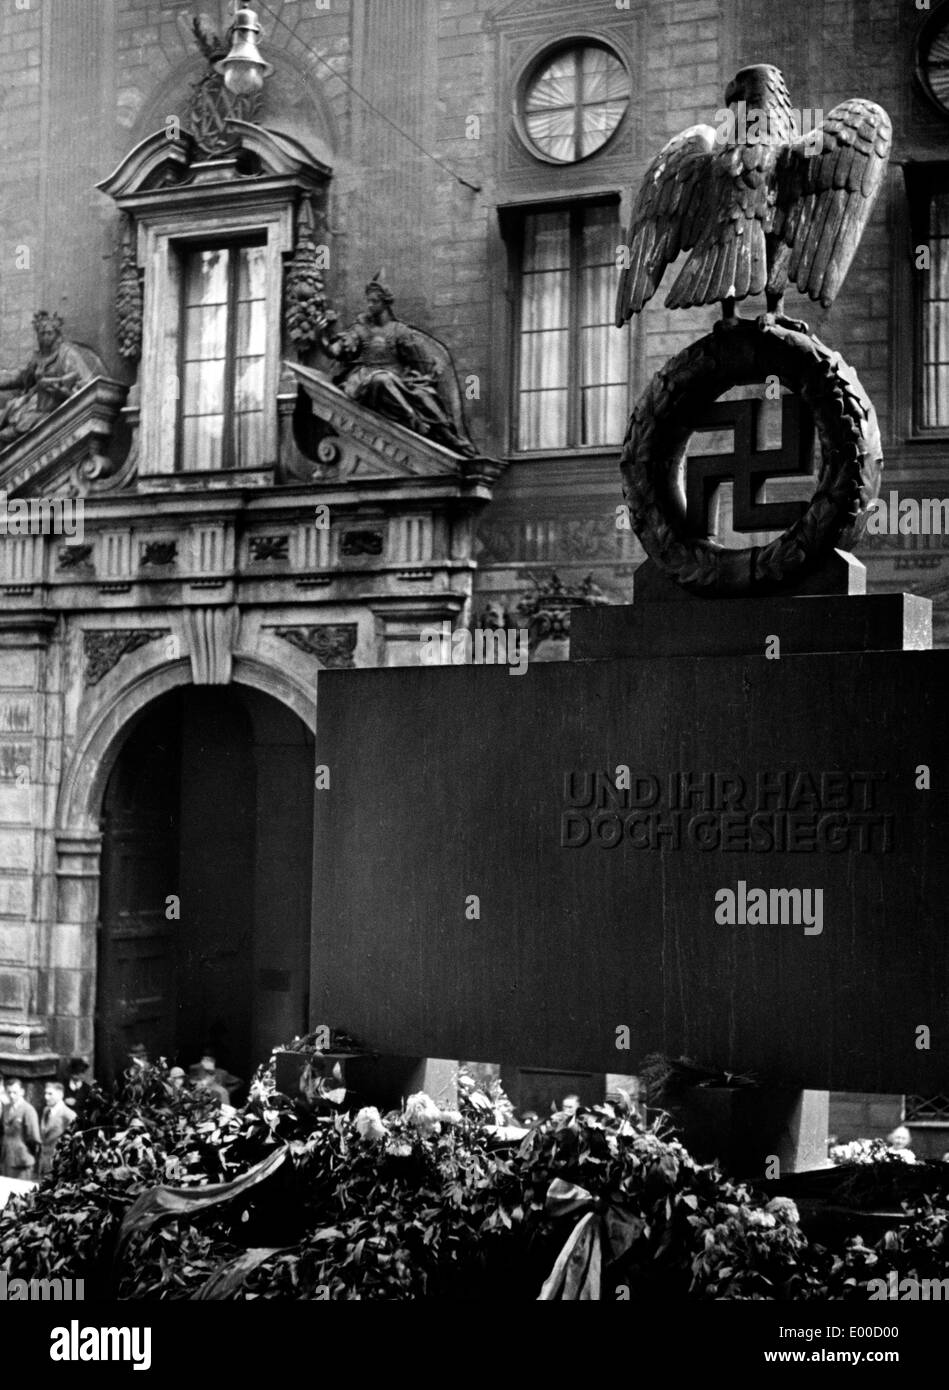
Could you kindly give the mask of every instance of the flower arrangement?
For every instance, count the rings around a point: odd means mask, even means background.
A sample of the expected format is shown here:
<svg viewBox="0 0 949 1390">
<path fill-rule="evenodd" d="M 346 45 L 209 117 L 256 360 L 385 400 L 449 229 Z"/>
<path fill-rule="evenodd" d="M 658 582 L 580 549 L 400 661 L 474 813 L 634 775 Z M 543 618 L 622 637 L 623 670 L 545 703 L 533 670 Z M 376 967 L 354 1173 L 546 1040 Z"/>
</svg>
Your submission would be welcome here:
<svg viewBox="0 0 949 1390">
<path fill-rule="evenodd" d="M 161 1066 L 148 1068 L 117 1097 L 96 1096 L 82 1124 L 67 1135 L 57 1153 L 53 1179 L 25 1197 L 13 1198 L 0 1216 L 0 1268 L 17 1277 L 83 1277 L 88 1296 L 140 1299 L 408 1299 L 521 1300 L 682 1298 L 745 1300 L 867 1298 L 867 1280 L 895 1272 L 922 1278 L 946 1272 L 946 1176 L 934 1181 L 938 1199 L 918 1192 L 901 1225 L 870 1245 L 853 1235 L 832 1250 L 807 1239 L 795 1199 L 731 1180 L 713 1164 L 697 1164 L 663 1119 L 647 1126 L 623 1100 L 557 1115 L 527 1131 L 516 1124 L 501 1086 L 459 1077 L 458 1109 L 444 1109 L 420 1092 L 386 1115 L 371 1106 L 326 1114 L 275 1090 L 272 1068 L 257 1073 L 244 1109 L 226 1117 L 212 1099 L 171 1090 Z"/>
</svg>

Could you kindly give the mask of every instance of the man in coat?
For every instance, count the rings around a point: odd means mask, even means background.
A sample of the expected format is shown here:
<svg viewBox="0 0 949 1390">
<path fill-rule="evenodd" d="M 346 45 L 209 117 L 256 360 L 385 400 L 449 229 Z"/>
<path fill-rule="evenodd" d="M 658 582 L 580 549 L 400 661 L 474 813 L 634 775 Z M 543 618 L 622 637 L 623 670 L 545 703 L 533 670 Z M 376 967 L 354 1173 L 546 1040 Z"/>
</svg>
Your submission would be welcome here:
<svg viewBox="0 0 949 1390">
<path fill-rule="evenodd" d="M 64 1100 L 66 1105 L 78 1116 L 82 1111 L 92 1088 L 88 1078 L 89 1064 L 81 1057 L 73 1057 L 69 1062 L 68 1075 L 64 1090 Z"/>
<path fill-rule="evenodd" d="M 59 1081 L 47 1082 L 44 1093 L 45 1104 L 40 1125 L 41 1147 L 39 1174 L 41 1179 L 51 1175 L 56 1144 L 75 1119 L 75 1114 L 64 1102 L 64 1087 Z"/>
<path fill-rule="evenodd" d="M 37 1113 L 34 1107 L 26 1100 L 23 1084 L 18 1078 L 9 1081 L 7 1088 L 8 1100 L 3 1110 L 2 1168 L 4 1176 L 28 1181 L 33 1180 L 37 1154 L 41 1143 Z"/>
</svg>

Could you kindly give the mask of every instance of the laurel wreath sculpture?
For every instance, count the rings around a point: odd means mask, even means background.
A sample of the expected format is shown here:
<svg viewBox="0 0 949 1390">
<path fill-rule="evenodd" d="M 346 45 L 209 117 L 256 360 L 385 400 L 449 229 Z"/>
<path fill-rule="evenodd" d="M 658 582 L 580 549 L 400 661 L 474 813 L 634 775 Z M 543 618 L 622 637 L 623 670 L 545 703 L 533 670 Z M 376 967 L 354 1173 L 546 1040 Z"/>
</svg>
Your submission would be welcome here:
<svg viewBox="0 0 949 1390">
<path fill-rule="evenodd" d="M 677 583 L 703 595 L 718 596 L 787 589 L 818 567 L 834 548 L 852 548 L 865 530 L 869 504 L 878 495 L 883 463 L 876 413 L 851 366 L 814 336 L 777 326 L 761 326 L 748 319 L 722 326 L 673 357 L 654 376 L 632 412 L 620 460 L 632 526 L 648 555 Z M 730 549 L 689 533 L 681 483 L 687 444 L 705 409 L 731 387 L 763 382 L 771 376 L 804 400 L 813 413 L 822 459 L 816 490 L 803 516 L 769 545 Z"/>
</svg>

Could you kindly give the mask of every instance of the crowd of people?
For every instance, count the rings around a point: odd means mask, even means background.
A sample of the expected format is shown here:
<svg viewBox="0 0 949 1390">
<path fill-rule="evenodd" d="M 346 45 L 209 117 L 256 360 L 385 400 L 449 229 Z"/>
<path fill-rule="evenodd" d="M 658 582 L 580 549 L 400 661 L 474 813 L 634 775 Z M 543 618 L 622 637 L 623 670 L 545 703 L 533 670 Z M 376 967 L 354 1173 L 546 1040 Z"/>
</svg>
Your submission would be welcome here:
<svg viewBox="0 0 949 1390">
<path fill-rule="evenodd" d="M 200 1091 L 207 1091 L 222 1105 L 231 1105 L 235 1094 L 243 1084 L 240 1079 L 219 1066 L 212 1050 L 208 1048 L 203 1051 L 199 1061 L 189 1067 L 187 1072 L 180 1066 L 173 1066 L 168 1073 L 168 1084 L 172 1090 L 181 1090 L 187 1087 Z M 134 1076 L 135 1070 L 147 1067 L 151 1061 L 144 1044 L 135 1044 L 128 1053 L 129 1067 L 125 1077 Z"/>
<path fill-rule="evenodd" d="M 44 1087 L 44 1104 L 40 1115 L 28 1099 L 22 1081 L 16 1077 L 0 1083 L 0 1105 L 2 1109 L 2 1176 L 28 1181 L 44 1177 L 52 1172 L 53 1157 L 57 1143 L 77 1117 L 76 1090 L 67 1093 L 66 1082 L 49 1080 Z"/>
<path fill-rule="evenodd" d="M 93 1087 L 90 1064 L 81 1056 L 70 1060 L 64 1079 L 47 1081 L 44 1085 L 42 1110 L 39 1114 L 27 1095 L 23 1082 L 18 1078 L 0 1079 L 0 1113 L 2 1117 L 2 1147 L 0 1157 L 3 1177 L 35 1182 L 51 1174 L 56 1146 L 71 1125 L 81 1118 Z M 165 1083 L 171 1091 L 190 1089 L 210 1093 L 221 1106 L 229 1106 L 241 1080 L 218 1066 L 214 1054 L 207 1048 L 199 1060 L 186 1071 L 180 1066 L 171 1067 Z M 123 1083 L 133 1081 L 138 1071 L 150 1064 L 145 1045 L 137 1044 L 130 1049 Z"/>
</svg>

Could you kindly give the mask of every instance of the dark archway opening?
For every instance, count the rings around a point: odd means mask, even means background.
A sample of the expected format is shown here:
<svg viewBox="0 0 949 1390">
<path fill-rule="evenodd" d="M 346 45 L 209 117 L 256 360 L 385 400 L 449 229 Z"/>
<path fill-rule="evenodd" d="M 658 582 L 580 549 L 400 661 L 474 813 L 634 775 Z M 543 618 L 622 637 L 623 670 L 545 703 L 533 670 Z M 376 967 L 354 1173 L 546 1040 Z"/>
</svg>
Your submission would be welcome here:
<svg viewBox="0 0 949 1390">
<path fill-rule="evenodd" d="M 129 1049 L 141 1042 L 151 1057 L 163 1056 L 187 1068 L 209 1046 L 222 1066 L 246 1080 L 275 1044 L 305 1030 L 308 1010 L 309 919 L 312 884 L 313 737 L 299 718 L 275 699 L 245 687 L 184 687 L 154 701 L 130 729 L 109 779 L 104 798 L 96 1012 L 96 1071 L 105 1080 L 124 1071 Z"/>
</svg>

